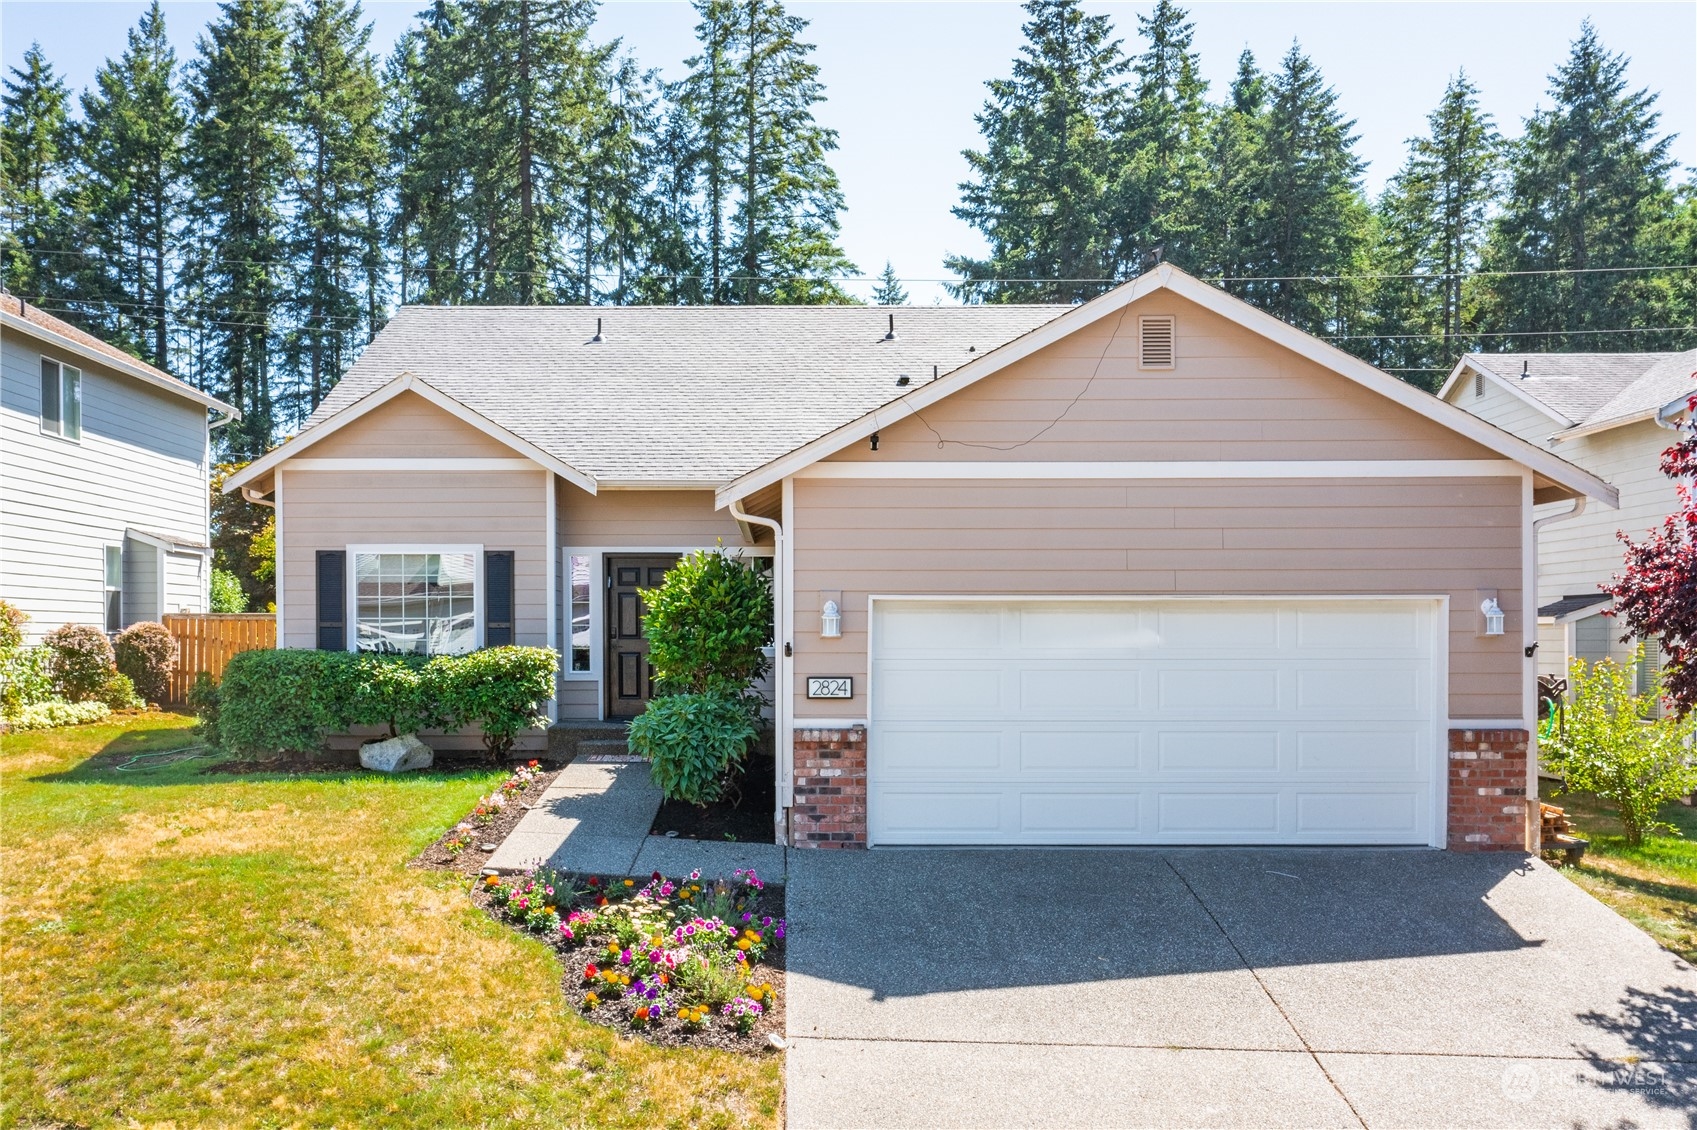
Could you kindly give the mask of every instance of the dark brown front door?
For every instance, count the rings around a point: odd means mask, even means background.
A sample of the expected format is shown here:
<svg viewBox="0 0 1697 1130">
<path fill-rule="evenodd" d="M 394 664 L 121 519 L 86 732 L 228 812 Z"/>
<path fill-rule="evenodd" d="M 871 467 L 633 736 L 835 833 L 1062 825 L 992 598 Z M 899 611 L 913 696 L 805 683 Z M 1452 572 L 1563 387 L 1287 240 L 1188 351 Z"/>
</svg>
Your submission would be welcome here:
<svg viewBox="0 0 1697 1130">
<path fill-rule="evenodd" d="M 642 713 L 652 696 L 652 670 L 647 658 L 649 646 L 643 631 L 644 610 L 639 589 L 657 587 L 678 559 L 676 555 L 634 557 L 608 557 L 606 563 L 607 593 L 606 607 L 607 629 L 607 717 L 621 719 L 633 718 Z"/>
</svg>

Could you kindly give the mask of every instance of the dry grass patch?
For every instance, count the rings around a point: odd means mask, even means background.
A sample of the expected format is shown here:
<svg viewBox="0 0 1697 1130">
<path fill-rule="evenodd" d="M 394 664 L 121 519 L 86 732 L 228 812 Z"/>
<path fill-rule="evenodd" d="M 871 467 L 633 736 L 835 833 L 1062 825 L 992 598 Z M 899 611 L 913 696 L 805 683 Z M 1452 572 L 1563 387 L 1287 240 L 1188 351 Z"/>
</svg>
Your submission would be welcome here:
<svg viewBox="0 0 1697 1130">
<path fill-rule="evenodd" d="M 192 745 L 185 717 L 149 714 L 110 725 L 5 737 L 0 769 L 6 816 L 0 831 L 0 966 L 7 1016 L 0 1051 L 0 1086 L 8 1124 L 353 1125 L 748 1126 L 775 1122 L 780 1062 L 710 1052 L 666 1050 L 622 1039 L 573 1015 L 558 991 L 559 968 L 546 948 L 499 927 L 470 905 L 459 877 L 404 866 L 501 776 L 492 772 L 384 777 L 362 773 L 259 776 L 204 775 L 199 760 L 121 774 L 113 768 L 135 754 Z"/>
</svg>

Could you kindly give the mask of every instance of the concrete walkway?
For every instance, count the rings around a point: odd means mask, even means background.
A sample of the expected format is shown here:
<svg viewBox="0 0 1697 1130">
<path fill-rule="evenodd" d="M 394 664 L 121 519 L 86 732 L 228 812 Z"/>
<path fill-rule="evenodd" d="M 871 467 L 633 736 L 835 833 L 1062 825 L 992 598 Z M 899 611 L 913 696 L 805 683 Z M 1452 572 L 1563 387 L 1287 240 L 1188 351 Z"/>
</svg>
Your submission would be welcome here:
<svg viewBox="0 0 1697 1130">
<path fill-rule="evenodd" d="M 786 869 L 786 849 L 778 844 L 702 841 L 650 836 L 648 832 L 663 799 L 645 762 L 621 763 L 592 762 L 579 759 L 568 764 L 485 864 L 485 871 L 513 874 L 543 862 L 558 869 L 612 875 L 647 875 L 656 870 L 673 877 L 697 869 L 711 877 L 729 875 L 738 868 L 754 867 L 762 877 L 781 882 Z"/>
<path fill-rule="evenodd" d="M 797 851 L 790 856 L 787 1107 L 791 1127 L 1234 1126 L 1697 1126 L 1697 973 L 1544 864 L 1517 856 L 1358 850 L 882 851 L 847 853 Z"/>
</svg>

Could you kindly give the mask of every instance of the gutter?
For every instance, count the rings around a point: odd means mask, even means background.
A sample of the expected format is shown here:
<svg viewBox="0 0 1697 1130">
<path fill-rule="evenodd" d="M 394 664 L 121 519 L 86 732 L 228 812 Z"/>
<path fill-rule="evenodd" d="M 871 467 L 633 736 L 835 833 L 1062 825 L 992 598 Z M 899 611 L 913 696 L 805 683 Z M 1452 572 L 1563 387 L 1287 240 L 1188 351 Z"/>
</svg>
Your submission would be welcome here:
<svg viewBox="0 0 1697 1130">
<path fill-rule="evenodd" d="M 775 735 L 776 797 L 773 817 L 775 842 L 781 846 L 789 843 L 789 810 L 792 804 L 793 762 L 792 688 L 793 670 L 787 618 L 791 596 L 786 590 L 786 536 L 782 524 L 778 521 L 745 512 L 740 498 L 729 501 L 729 512 L 738 522 L 770 528 L 774 536 L 774 566 L 773 589 L 774 621 L 774 680 L 775 702 L 774 719 Z"/>
</svg>

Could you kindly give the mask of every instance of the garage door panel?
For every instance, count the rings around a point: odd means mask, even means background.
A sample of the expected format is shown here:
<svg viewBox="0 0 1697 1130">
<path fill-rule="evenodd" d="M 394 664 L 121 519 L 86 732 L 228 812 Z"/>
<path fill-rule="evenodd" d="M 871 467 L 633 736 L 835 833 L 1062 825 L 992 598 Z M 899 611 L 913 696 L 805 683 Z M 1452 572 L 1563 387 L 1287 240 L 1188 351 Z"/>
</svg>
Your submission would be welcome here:
<svg viewBox="0 0 1697 1130">
<path fill-rule="evenodd" d="M 1435 602 L 1339 599 L 1323 603 L 1282 599 L 959 602 L 972 613 L 958 618 L 945 603 L 880 602 L 874 610 L 867 816 L 872 843 L 1425 844 L 1433 840 L 1435 782 L 1442 785 L 1437 710 L 1442 682 Z"/>
</svg>

